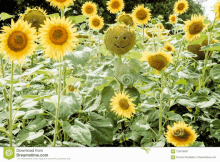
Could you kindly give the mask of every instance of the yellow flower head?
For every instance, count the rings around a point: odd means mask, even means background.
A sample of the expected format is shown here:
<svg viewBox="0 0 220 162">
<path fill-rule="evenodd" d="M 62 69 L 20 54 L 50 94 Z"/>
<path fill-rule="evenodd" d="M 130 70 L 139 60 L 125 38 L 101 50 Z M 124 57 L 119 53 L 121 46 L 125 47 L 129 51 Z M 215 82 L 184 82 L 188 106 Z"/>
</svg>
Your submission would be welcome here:
<svg viewBox="0 0 220 162">
<path fill-rule="evenodd" d="M 75 89 L 74 85 L 68 85 L 66 90 L 66 94 L 70 93 L 68 92 L 71 91 L 75 91 Z"/>
<path fill-rule="evenodd" d="M 157 32 L 158 32 L 156 29 L 146 28 L 144 29 L 144 33 L 145 33 L 147 38 L 157 37 L 155 36 L 157 36 Z"/>
<path fill-rule="evenodd" d="M 77 40 L 75 31 L 77 30 L 76 28 L 72 28 L 74 24 L 71 24 L 71 20 L 70 22 L 68 18 L 66 20 L 65 17 L 56 19 L 55 17 L 51 18 L 52 19 L 47 18 L 44 25 L 40 28 L 40 38 L 42 46 L 46 48 L 45 51 L 45 55 L 48 57 L 52 58 L 59 59 L 60 55 L 63 56 L 65 55 L 66 51 L 70 51 L 72 50 L 71 47 L 75 47 L 75 45 L 74 41 L 79 41 Z"/>
<path fill-rule="evenodd" d="M 216 1 L 218 2 L 214 5 L 214 10 L 215 16 L 217 20 L 220 20 L 220 1 Z"/>
<path fill-rule="evenodd" d="M 160 28 L 161 30 L 165 28 L 164 27 L 163 24 L 160 24 Z M 159 28 L 159 24 L 155 24 L 155 27 L 158 28 Z"/>
<path fill-rule="evenodd" d="M 116 115 L 122 116 L 123 117 L 130 118 L 136 113 L 135 111 L 136 107 L 135 109 L 135 104 L 134 104 L 131 102 L 135 100 L 133 99 L 131 99 L 130 96 L 123 92 L 121 93 L 116 93 L 115 91 L 115 97 L 113 97 L 109 100 L 111 101 L 110 106 L 111 106 L 111 110 L 116 113 Z"/>
<path fill-rule="evenodd" d="M 178 123 L 174 123 L 174 126 L 172 127 L 168 125 L 168 130 L 165 134 L 165 136 L 167 140 L 168 143 L 172 143 L 173 145 L 178 147 L 179 146 L 191 146 L 189 145 L 193 144 L 197 137 L 197 133 L 196 135 L 195 130 L 192 129 L 192 126 L 189 126 L 188 128 L 188 124 L 183 123 L 185 122 L 180 122 L 180 120 Z"/>
<path fill-rule="evenodd" d="M 205 19 L 206 18 L 200 15 L 199 16 L 195 15 L 192 15 L 191 18 L 191 20 L 184 21 L 185 24 L 184 29 L 186 32 L 187 30 L 186 39 L 189 40 L 193 40 L 191 39 L 196 38 L 200 36 L 200 32 L 207 27 L 208 24 L 204 25 L 206 24 L 203 24 L 203 22 Z"/>
<path fill-rule="evenodd" d="M 166 50 L 168 52 L 172 52 L 176 49 L 175 48 L 170 42 L 166 42 L 165 45 L 164 50 Z"/>
<path fill-rule="evenodd" d="M 50 6 L 51 5 L 58 8 L 59 10 L 60 8 L 64 9 L 64 7 L 68 7 L 71 3 L 72 4 L 74 3 L 72 2 L 76 0 L 46 0 L 46 1 L 50 2 Z"/>
<path fill-rule="evenodd" d="M 28 8 L 27 9 L 24 14 L 21 15 L 21 20 L 22 18 L 25 22 L 26 21 L 31 24 L 31 27 L 35 27 L 37 31 L 37 33 L 39 29 L 41 24 L 44 24 L 44 20 L 46 20 L 46 16 L 45 18 L 46 13 L 45 11 L 39 8 L 34 7 L 36 8 L 32 9 Z"/>
<path fill-rule="evenodd" d="M 123 12 L 123 13 L 119 15 L 117 20 L 116 21 L 120 22 L 118 23 L 123 23 L 128 26 L 132 26 L 130 27 L 135 26 L 136 26 L 135 22 L 133 20 L 132 16 L 130 16 L 130 15 Z"/>
<path fill-rule="evenodd" d="M 170 15 L 169 17 L 169 21 L 173 24 L 177 22 L 178 17 L 177 16 L 173 14 L 174 15 Z"/>
<path fill-rule="evenodd" d="M 121 55 L 125 54 L 131 50 L 135 44 L 136 42 L 136 35 L 135 31 L 131 28 L 130 28 L 125 25 L 120 24 L 120 25 L 113 26 L 108 29 L 105 35 L 104 42 L 106 47 L 109 51 L 113 52 L 113 54 Z"/>
<path fill-rule="evenodd" d="M 189 6 L 187 1 L 185 0 L 177 0 L 179 1 L 175 2 L 174 7 L 174 13 L 177 14 L 181 14 L 185 12 L 187 11 L 185 10 L 187 10 Z"/>
<path fill-rule="evenodd" d="M 148 7 L 144 8 L 144 5 L 139 5 L 133 9 L 132 12 L 132 16 L 134 21 L 138 24 L 146 24 L 151 18 L 151 16 L 150 9 L 146 8 Z"/>
<path fill-rule="evenodd" d="M 165 69 L 165 66 L 169 63 L 167 62 L 173 63 L 172 59 L 172 55 L 168 54 L 169 53 L 164 52 L 159 49 L 157 53 L 156 52 L 152 52 L 144 51 L 142 54 L 141 62 L 142 61 L 148 61 L 149 65 L 155 69 L 160 70 Z"/>
<path fill-rule="evenodd" d="M 97 15 L 94 15 L 90 17 L 89 20 L 89 25 L 92 29 L 97 30 L 98 30 L 102 29 L 104 25 L 104 21 L 103 18 Z"/>
<path fill-rule="evenodd" d="M 117 13 L 123 10 L 124 8 L 124 4 L 123 0 L 111 0 L 107 2 L 107 9 L 112 13 Z"/>
<path fill-rule="evenodd" d="M 15 24 L 13 20 L 11 20 L 11 27 L 5 26 L 3 28 L 2 32 L 4 33 L 0 34 L 0 44 L 1 48 L 0 49 L 0 53 L 5 51 L 6 52 L 4 56 L 6 58 L 8 58 L 9 56 L 10 61 L 15 61 L 16 59 L 18 63 L 26 59 L 26 55 L 31 55 L 36 48 L 37 46 L 34 41 L 37 39 L 36 30 L 35 28 L 31 28 L 31 24 L 27 24 L 29 23 L 22 20 L 20 18 Z"/>
<path fill-rule="evenodd" d="M 97 8 L 96 4 L 89 1 L 90 2 L 85 2 L 85 5 L 84 3 L 81 9 L 82 13 L 82 14 L 89 17 L 93 15 L 97 14 Z"/>
</svg>

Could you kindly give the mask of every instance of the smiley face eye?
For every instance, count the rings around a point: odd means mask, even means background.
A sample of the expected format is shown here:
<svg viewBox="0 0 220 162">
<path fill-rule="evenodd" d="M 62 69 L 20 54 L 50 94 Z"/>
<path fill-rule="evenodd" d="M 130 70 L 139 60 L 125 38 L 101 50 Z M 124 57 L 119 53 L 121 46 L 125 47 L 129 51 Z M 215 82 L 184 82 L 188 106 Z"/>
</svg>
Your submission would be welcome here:
<svg viewBox="0 0 220 162">
<path fill-rule="evenodd" d="M 126 37 L 123 37 L 123 39 L 126 39 Z"/>
<path fill-rule="evenodd" d="M 118 39 L 118 37 L 115 37 L 115 39 Z"/>
</svg>

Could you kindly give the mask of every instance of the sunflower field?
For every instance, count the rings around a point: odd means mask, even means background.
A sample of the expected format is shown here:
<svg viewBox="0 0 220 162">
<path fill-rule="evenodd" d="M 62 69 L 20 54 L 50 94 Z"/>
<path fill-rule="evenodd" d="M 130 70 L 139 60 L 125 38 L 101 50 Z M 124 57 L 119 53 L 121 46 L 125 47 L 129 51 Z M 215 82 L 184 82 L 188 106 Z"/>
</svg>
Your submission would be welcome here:
<svg viewBox="0 0 220 162">
<path fill-rule="evenodd" d="M 65 16 L 66 12 L 75 4 L 74 0 L 46 0 L 50 5 L 59 9 L 60 13 L 47 14 L 46 10 L 39 7 L 31 8 L 20 14 L 17 21 L 13 21 L 13 15 L 1 11 L 1 21 L 11 19 L 11 23 L 2 27 L 0 33 L 0 147 L 45 147 L 49 146 L 60 147 L 150 147 L 158 146 L 167 147 L 189 146 L 194 147 L 220 147 L 220 31 L 220 0 L 214 6 L 215 16 L 212 21 L 199 14 L 193 14 L 190 19 L 184 20 L 179 17 L 191 7 L 187 0 L 176 0 L 172 13 L 169 17 L 169 21 L 165 22 L 163 15 L 154 18 L 151 13 L 151 9 L 142 4 L 135 6 L 131 13 L 124 12 L 125 5 L 123 0 L 108 0 L 106 4 L 109 11 L 116 15 L 115 24 L 104 24 L 104 19 L 98 13 L 99 4 L 88 1 L 81 6 L 82 15 L 72 16 Z M 163 23 L 172 25 L 171 30 L 166 29 Z M 100 32 L 104 25 L 108 25 L 104 32 Z"/>
</svg>

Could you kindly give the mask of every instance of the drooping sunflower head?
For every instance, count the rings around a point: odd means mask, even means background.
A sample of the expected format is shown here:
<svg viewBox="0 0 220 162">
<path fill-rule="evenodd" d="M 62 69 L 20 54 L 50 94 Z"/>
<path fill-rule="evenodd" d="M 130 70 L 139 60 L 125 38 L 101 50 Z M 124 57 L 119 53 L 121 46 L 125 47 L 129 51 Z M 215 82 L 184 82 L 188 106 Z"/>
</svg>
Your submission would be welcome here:
<svg viewBox="0 0 220 162">
<path fill-rule="evenodd" d="M 51 5 L 58 8 L 59 10 L 60 8 L 64 9 L 64 7 L 68 7 L 71 3 L 72 5 L 75 0 L 45 0 L 51 3 L 49 4 Z"/>
<path fill-rule="evenodd" d="M 111 103 L 110 102 L 111 110 L 112 111 L 116 113 L 116 115 L 128 118 L 130 118 L 136 113 L 135 111 L 136 107 L 135 109 L 135 104 L 134 104 L 131 102 L 135 100 L 133 99 L 131 99 L 130 96 L 123 92 L 119 93 L 116 93 L 115 91 L 115 97 L 113 97 L 110 99 Z"/>
<path fill-rule="evenodd" d="M 164 52 L 159 49 L 158 52 L 152 52 L 144 51 L 142 54 L 141 62 L 142 61 L 148 61 L 149 65 L 155 69 L 158 70 L 166 69 L 165 68 L 168 63 L 168 62 L 173 63 L 172 59 L 172 55 L 168 54 L 169 53 Z"/>
<path fill-rule="evenodd" d="M 136 26 L 136 25 L 133 20 L 132 16 L 128 15 L 130 14 L 123 13 L 118 16 L 118 20 L 115 21 L 118 21 L 120 23 L 124 23 L 125 25 L 129 26 L 133 27 L 131 26 Z"/>
<path fill-rule="evenodd" d="M 168 143 L 172 143 L 175 146 L 191 146 L 189 145 L 193 144 L 197 137 L 196 131 L 192 129 L 192 126 L 189 126 L 183 122 L 178 121 L 180 122 L 176 123 L 175 122 L 173 127 L 172 128 L 169 124 L 167 128 L 169 128 L 165 134 L 165 138 L 166 137 Z"/>
<path fill-rule="evenodd" d="M 45 18 L 46 13 L 45 11 L 39 8 L 34 7 L 36 8 L 32 9 L 28 8 L 27 9 L 24 14 L 21 15 L 21 18 L 25 21 L 26 21 L 31 24 L 31 27 L 35 27 L 37 31 L 37 33 L 39 29 L 41 24 L 44 24 L 44 20 L 46 20 L 46 16 Z"/>
<path fill-rule="evenodd" d="M 104 22 L 103 18 L 97 15 L 94 15 L 90 17 L 89 20 L 89 25 L 92 29 L 97 30 L 103 29 L 101 28 L 104 26 Z"/>
<path fill-rule="evenodd" d="M 120 25 L 113 26 L 108 29 L 105 35 L 104 42 L 107 49 L 115 54 L 121 55 L 125 54 L 131 50 L 136 42 L 136 34 L 134 30 L 130 28 L 125 25 Z"/>
<path fill-rule="evenodd" d="M 144 5 L 139 5 L 135 7 L 132 11 L 132 16 L 134 21 L 138 24 L 146 24 L 151 18 L 151 16 L 150 9 L 146 7 L 145 9 Z"/>
<path fill-rule="evenodd" d="M 66 90 L 66 94 L 67 94 L 71 91 L 75 91 L 75 89 L 74 85 L 68 85 Z"/>
<path fill-rule="evenodd" d="M 75 31 L 77 30 L 76 28 L 72 28 L 74 24 L 71 24 L 71 20 L 70 22 L 68 18 L 66 20 L 65 17 L 56 19 L 55 17 L 51 18 L 47 18 L 44 25 L 43 24 L 39 31 L 40 33 L 40 39 L 42 46 L 46 48 L 45 53 L 46 56 L 52 58 L 59 59 L 60 56 L 64 56 L 66 52 L 66 51 L 70 51 L 72 50 L 71 47 L 75 47 L 76 46 L 74 42 L 79 41 L 77 40 Z"/>
<path fill-rule="evenodd" d="M 145 33 L 147 38 L 157 37 L 155 36 L 157 36 L 157 32 L 159 32 L 155 29 L 149 28 L 145 28 L 144 30 L 144 34 Z"/>
<path fill-rule="evenodd" d="M 177 16 L 173 14 L 174 15 L 170 15 L 169 17 L 169 21 L 173 24 L 177 22 L 178 17 Z"/>
<path fill-rule="evenodd" d="M 203 22 L 205 19 L 206 18 L 200 15 L 199 16 L 195 15 L 192 15 L 191 20 L 184 21 L 185 24 L 184 29 L 186 32 L 187 30 L 186 38 L 187 40 L 191 40 L 200 36 L 200 32 L 204 30 L 207 26 L 209 24 L 203 24 Z"/>
<path fill-rule="evenodd" d="M 155 27 L 158 28 L 159 28 L 159 25 L 161 30 L 163 29 L 164 29 L 164 28 L 163 24 L 155 24 Z"/>
<path fill-rule="evenodd" d="M 93 15 L 97 14 L 97 8 L 96 4 L 89 1 L 90 2 L 85 2 L 85 5 L 84 3 L 81 9 L 82 13 L 82 14 L 89 17 Z"/>
<path fill-rule="evenodd" d="M 176 49 L 175 48 L 170 42 L 166 42 L 165 45 L 164 50 L 168 52 L 172 52 Z"/>
<path fill-rule="evenodd" d="M 215 16 L 217 20 L 220 20 L 220 1 L 216 1 L 218 2 L 214 5 L 214 10 Z"/>
<path fill-rule="evenodd" d="M 117 13 L 123 10 L 124 8 L 124 4 L 123 0 L 111 0 L 107 2 L 107 9 L 112 13 Z"/>
<path fill-rule="evenodd" d="M 19 63 L 26 59 L 26 56 L 29 55 L 33 54 L 33 52 L 37 46 L 34 41 L 37 39 L 36 30 L 36 29 L 31 27 L 31 24 L 27 24 L 29 23 L 22 20 L 20 18 L 15 24 L 13 20 L 11 20 L 11 27 L 5 26 L 3 28 L 2 32 L 4 33 L 0 34 L 0 44 L 1 48 L 0 49 L 0 53 L 5 51 L 6 52 L 4 56 L 6 58 L 8 58 L 9 56 L 10 61 L 16 61 Z"/>
<path fill-rule="evenodd" d="M 186 11 L 189 7 L 189 5 L 187 1 L 188 0 L 177 0 L 179 1 L 175 2 L 174 7 L 174 13 L 177 14 L 181 14 L 185 12 L 186 12 Z"/>
</svg>

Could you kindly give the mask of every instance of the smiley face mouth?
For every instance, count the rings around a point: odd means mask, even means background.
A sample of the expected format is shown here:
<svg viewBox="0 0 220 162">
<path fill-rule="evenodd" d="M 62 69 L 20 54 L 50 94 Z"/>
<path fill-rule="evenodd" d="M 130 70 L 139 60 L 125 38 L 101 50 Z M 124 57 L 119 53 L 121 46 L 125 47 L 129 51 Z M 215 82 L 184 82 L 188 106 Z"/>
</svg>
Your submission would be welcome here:
<svg viewBox="0 0 220 162">
<path fill-rule="evenodd" d="M 128 45 L 121 47 L 115 44 L 114 45 L 118 48 L 127 48 L 125 47 L 129 46 L 130 42 Z"/>
</svg>

